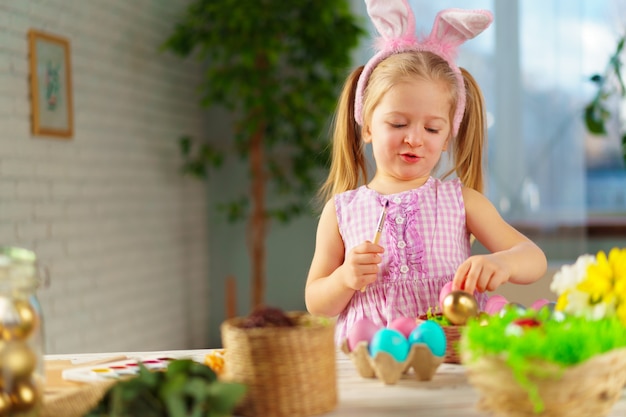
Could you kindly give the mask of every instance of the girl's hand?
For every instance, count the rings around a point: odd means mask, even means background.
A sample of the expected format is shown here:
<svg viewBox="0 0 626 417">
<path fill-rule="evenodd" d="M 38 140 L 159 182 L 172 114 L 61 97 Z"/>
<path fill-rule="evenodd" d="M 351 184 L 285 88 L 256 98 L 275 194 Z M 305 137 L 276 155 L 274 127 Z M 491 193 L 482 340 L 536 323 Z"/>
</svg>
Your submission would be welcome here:
<svg viewBox="0 0 626 417">
<path fill-rule="evenodd" d="M 376 280 L 382 258 L 380 254 L 384 252 L 383 246 L 366 241 L 350 250 L 343 264 L 344 271 L 343 276 L 344 285 L 355 290 L 359 290 L 372 283 Z"/>
<path fill-rule="evenodd" d="M 501 262 L 498 262 L 498 256 L 490 255 L 478 255 L 472 256 L 462 263 L 457 270 L 453 281 L 452 290 L 464 290 L 472 295 L 476 289 L 480 292 L 493 291 L 510 279 L 511 273 Z"/>
</svg>

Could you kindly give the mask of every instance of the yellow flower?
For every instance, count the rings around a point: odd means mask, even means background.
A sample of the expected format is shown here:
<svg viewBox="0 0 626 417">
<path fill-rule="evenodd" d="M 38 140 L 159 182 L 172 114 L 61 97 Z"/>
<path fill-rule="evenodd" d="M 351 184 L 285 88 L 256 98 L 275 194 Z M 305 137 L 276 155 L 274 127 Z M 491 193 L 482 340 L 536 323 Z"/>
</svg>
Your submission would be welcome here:
<svg viewBox="0 0 626 417">
<path fill-rule="evenodd" d="M 559 295 L 555 310 L 578 315 L 582 315 L 594 319 L 617 316 L 626 326 L 626 249 L 612 248 L 608 255 L 603 251 L 598 252 L 596 256 L 586 255 L 580 256 L 574 265 L 564 265 L 554 278 L 550 288 Z"/>
<path fill-rule="evenodd" d="M 618 298 L 624 302 L 626 302 L 626 279 L 620 279 L 615 281 L 615 292 Z"/>
<path fill-rule="evenodd" d="M 618 295 L 621 299 L 626 299 L 626 248 L 620 249 L 614 248 L 609 252 L 609 262 L 613 268 L 613 272 L 615 283 L 616 291 Z"/>
<path fill-rule="evenodd" d="M 570 292 L 569 290 L 565 290 L 558 298 L 556 304 L 554 308 L 558 311 L 565 311 L 566 308 L 568 304 L 568 296 Z"/>
<path fill-rule="evenodd" d="M 595 304 L 604 301 L 610 301 L 613 294 L 613 284 L 614 278 L 612 265 L 604 252 L 600 250 L 596 257 L 596 262 L 591 264 L 588 266 L 585 280 L 577 285 L 577 289 L 588 294 L 590 297 L 590 303 Z"/>
</svg>

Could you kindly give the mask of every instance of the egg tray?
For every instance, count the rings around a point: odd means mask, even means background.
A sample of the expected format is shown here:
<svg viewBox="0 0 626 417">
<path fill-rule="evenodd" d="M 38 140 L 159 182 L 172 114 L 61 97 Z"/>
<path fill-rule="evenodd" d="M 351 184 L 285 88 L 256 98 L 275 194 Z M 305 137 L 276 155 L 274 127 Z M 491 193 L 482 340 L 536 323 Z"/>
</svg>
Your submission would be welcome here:
<svg viewBox="0 0 626 417">
<path fill-rule="evenodd" d="M 422 343 L 416 343 L 411 346 L 407 358 L 402 362 L 395 360 L 392 355 L 385 352 L 378 352 L 373 358 L 369 352 L 367 341 L 361 341 L 357 343 L 354 349 L 350 352 L 346 338 L 341 345 L 341 349 L 352 361 L 361 377 L 366 378 L 378 378 L 386 385 L 393 385 L 405 374 L 407 374 L 412 367 L 415 376 L 418 380 L 427 381 L 432 379 L 437 369 L 444 360 L 444 357 L 435 356 L 427 345 Z"/>
</svg>

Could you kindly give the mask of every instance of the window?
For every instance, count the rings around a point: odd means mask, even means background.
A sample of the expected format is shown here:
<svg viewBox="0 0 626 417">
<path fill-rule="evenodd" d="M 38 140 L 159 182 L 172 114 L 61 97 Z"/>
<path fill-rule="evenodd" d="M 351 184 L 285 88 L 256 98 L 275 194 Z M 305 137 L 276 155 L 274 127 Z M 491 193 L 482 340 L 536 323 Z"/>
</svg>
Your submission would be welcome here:
<svg viewBox="0 0 626 417">
<path fill-rule="evenodd" d="M 626 32 L 626 3 L 618 0 L 544 0 L 504 1 L 482 0 L 448 1 L 414 0 L 409 2 L 417 19 L 416 27 L 419 32 L 429 34 L 435 14 L 443 8 L 490 9 L 495 15 L 494 24 L 486 31 L 460 48 L 459 65 L 468 68 L 482 86 L 489 116 L 488 196 L 505 218 L 540 244 L 551 260 L 570 260 L 582 253 L 610 249 L 609 245 L 626 246 L 626 170 L 621 154 L 621 135 L 626 127 L 626 105 L 623 99 L 615 101 L 610 135 L 601 138 L 588 134 L 582 119 L 584 107 L 595 94 L 595 86 L 589 79 L 593 74 L 604 73 L 610 55 L 614 53 L 617 41 Z M 369 57 L 371 50 L 363 52 L 363 63 Z"/>
</svg>

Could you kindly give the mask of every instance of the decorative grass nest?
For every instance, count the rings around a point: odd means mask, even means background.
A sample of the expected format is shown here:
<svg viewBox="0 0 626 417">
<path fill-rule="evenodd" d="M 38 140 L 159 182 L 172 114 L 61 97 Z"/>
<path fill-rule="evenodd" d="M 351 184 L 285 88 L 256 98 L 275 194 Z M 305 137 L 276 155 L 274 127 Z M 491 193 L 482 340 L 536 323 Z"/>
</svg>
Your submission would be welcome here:
<svg viewBox="0 0 626 417">
<path fill-rule="evenodd" d="M 490 316 L 486 322 L 470 321 L 461 338 L 462 362 L 466 366 L 468 380 L 481 395 L 478 408 L 506 417 L 599 417 L 606 416 L 620 396 L 626 380 L 626 329 L 618 319 L 606 319 L 591 321 L 585 318 L 555 313 L 546 308 L 539 311 L 510 309 L 502 316 Z"/>
<path fill-rule="evenodd" d="M 626 249 L 613 248 L 608 255 L 601 251 L 594 255 L 581 255 L 573 265 L 565 265 L 554 276 L 550 289 L 559 296 L 554 311 L 544 307 L 538 312 L 533 309 L 523 311 L 513 308 L 505 309 L 503 314 L 469 322 L 461 338 L 462 359 L 467 368 L 468 379 L 481 394 L 480 407 L 506 417 L 605 417 L 619 398 L 626 383 Z"/>
</svg>

